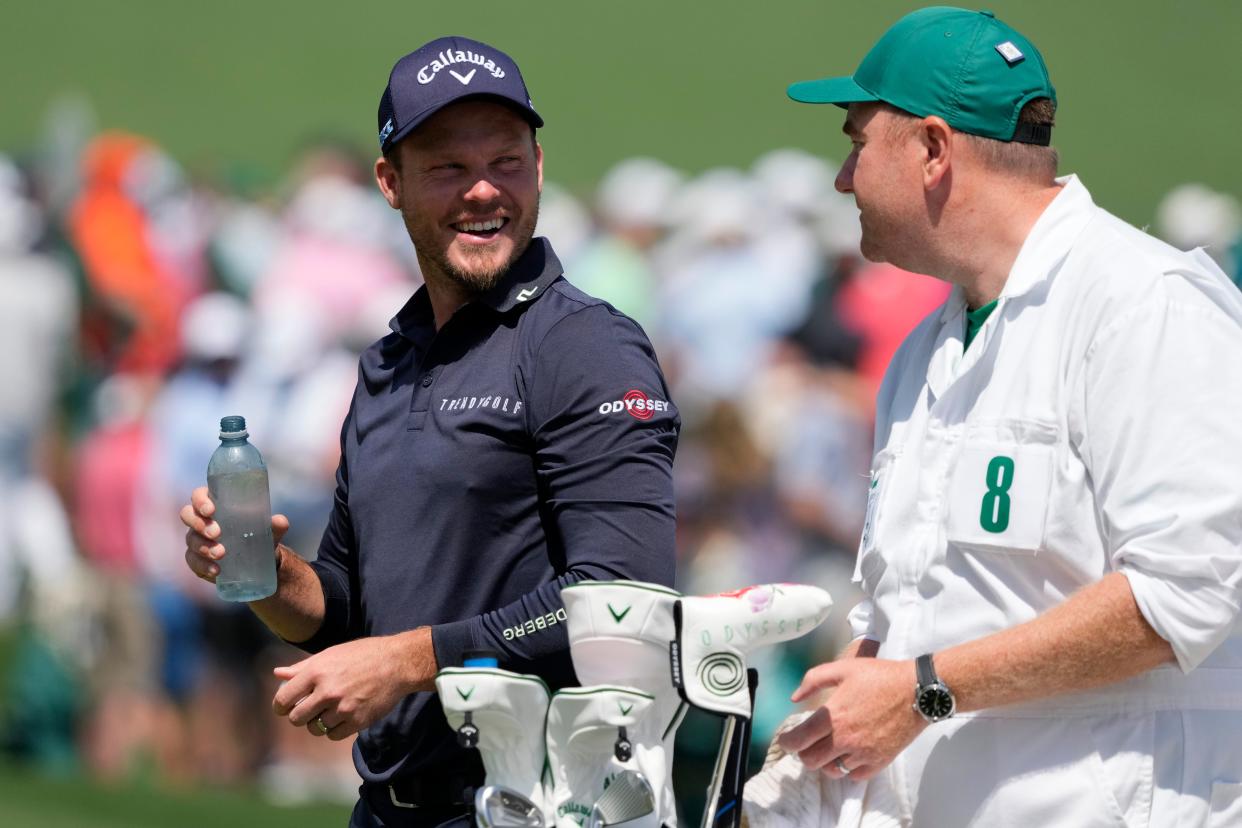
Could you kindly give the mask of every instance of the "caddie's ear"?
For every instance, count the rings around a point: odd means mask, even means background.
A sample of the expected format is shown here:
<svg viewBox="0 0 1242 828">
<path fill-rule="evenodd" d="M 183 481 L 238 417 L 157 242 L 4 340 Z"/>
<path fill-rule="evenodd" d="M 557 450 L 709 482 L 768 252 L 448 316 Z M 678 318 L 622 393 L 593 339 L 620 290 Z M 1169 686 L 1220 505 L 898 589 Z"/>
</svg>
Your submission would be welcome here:
<svg viewBox="0 0 1242 828">
<path fill-rule="evenodd" d="M 375 161 L 374 172 L 377 184 L 384 198 L 393 209 L 400 209 L 401 205 L 400 192 L 400 175 L 396 167 L 385 156 L 381 156 Z"/>
<path fill-rule="evenodd" d="M 925 191 L 938 188 L 950 171 L 953 152 L 952 136 L 954 132 L 940 116 L 927 116 L 921 120 L 918 129 L 918 136 L 925 153 L 922 166 Z"/>
</svg>

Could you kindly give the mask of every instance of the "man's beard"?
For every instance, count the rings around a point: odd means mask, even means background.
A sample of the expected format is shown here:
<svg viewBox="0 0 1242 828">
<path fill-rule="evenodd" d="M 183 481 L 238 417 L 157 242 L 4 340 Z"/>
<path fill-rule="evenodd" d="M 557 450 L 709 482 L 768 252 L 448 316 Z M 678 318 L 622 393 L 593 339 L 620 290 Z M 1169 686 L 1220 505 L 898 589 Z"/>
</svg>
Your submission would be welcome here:
<svg viewBox="0 0 1242 828">
<path fill-rule="evenodd" d="M 529 246 L 537 224 L 539 211 L 539 201 L 537 198 L 532 211 L 523 216 L 522 223 L 515 228 L 513 250 L 508 259 L 498 265 L 489 263 L 490 256 L 484 251 L 463 251 L 469 267 L 471 259 L 477 260 L 477 266 L 466 270 L 450 261 L 447 250 L 439 249 L 438 245 L 420 240 L 412 231 L 409 235 L 419 256 L 428 260 L 441 273 L 471 296 L 481 295 L 491 290 L 508 271 Z M 418 225 L 411 216 L 405 215 L 407 229 Z"/>
</svg>

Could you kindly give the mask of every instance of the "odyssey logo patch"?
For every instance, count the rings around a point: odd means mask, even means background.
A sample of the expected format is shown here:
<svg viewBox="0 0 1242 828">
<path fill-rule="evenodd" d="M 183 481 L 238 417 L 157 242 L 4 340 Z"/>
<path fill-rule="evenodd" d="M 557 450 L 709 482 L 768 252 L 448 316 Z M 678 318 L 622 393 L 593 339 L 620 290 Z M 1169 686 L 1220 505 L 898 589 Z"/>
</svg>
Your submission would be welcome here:
<svg viewBox="0 0 1242 828">
<path fill-rule="evenodd" d="M 598 412 L 603 415 L 617 414 L 623 411 L 640 420 L 650 420 L 656 412 L 669 411 L 670 404 L 666 401 L 660 400 L 653 400 L 643 391 L 636 389 L 631 389 L 625 393 L 621 399 L 603 403 L 598 407 Z"/>
</svg>

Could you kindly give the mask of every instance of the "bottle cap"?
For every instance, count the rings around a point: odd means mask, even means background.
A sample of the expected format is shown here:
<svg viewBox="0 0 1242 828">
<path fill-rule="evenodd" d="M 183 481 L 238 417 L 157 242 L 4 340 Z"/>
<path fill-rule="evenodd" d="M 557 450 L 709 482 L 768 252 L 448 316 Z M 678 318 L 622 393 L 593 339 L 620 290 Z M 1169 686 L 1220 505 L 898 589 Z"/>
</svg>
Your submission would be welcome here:
<svg viewBox="0 0 1242 828">
<path fill-rule="evenodd" d="M 234 439 L 248 437 L 248 433 L 244 416 L 234 415 L 223 417 L 220 421 L 220 432 L 219 436 L 221 439 L 230 438 Z"/>
<path fill-rule="evenodd" d="M 463 652 L 463 667 L 499 668 L 498 654 L 494 651 L 483 649 L 471 649 Z"/>
</svg>

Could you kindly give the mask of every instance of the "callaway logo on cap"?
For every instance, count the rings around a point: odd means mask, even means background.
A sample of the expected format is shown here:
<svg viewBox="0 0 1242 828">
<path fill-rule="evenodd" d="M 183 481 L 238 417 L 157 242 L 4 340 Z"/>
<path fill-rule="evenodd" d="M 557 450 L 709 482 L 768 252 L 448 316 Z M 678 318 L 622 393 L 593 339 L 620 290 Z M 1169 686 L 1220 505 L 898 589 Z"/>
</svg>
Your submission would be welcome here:
<svg viewBox="0 0 1242 828">
<path fill-rule="evenodd" d="M 464 75 L 449 67 L 448 73 L 463 85 L 469 85 L 479 66 L 499 80 L 505 76 L 504 69 L 484 52 L 477 53 L 470 49 L 464 51 L 450 48 L 446 51 L 441 51 L 425 66 L 420 69 L 417 75 L 418 82 L 425 85 L 433 82 L 440 71 L 454 64 L 473 63 L 476 67 L 461 67 L 465 73 Z"/>
<path fill-rule="evenodd" d="M 908 14 L 886 31 L 862 60 L 853 75 L 800 82 L 788 87 L 788 96 L 799 102 L 836 104 L 843 107 L 855 102 L 882 101 L 919 117 L 938 115 L 956 130 L 998 140 L 1049 145 L 1052 130 L 1047 126 L 1017 122 L 1023 105 L 1037 98 L 1057 99 L 1042 57 L 1031 42 L 987 11 L 978 12 L 949 7 L 929 7 Z"/>
<path fill-rule="evenodd" d="M 445 37 L 429 42 L 396 62 L 379 105 L 378 118 L 380 151 L 386 152 L 430 116 L 444 107 L 466 97 L 489 97 L 510 105 L 537 128 L 543 126 L 543 120 L 535 111 L 518 67 L 508 55 L 486 44 L 463 37 Z"/>
</svg>

